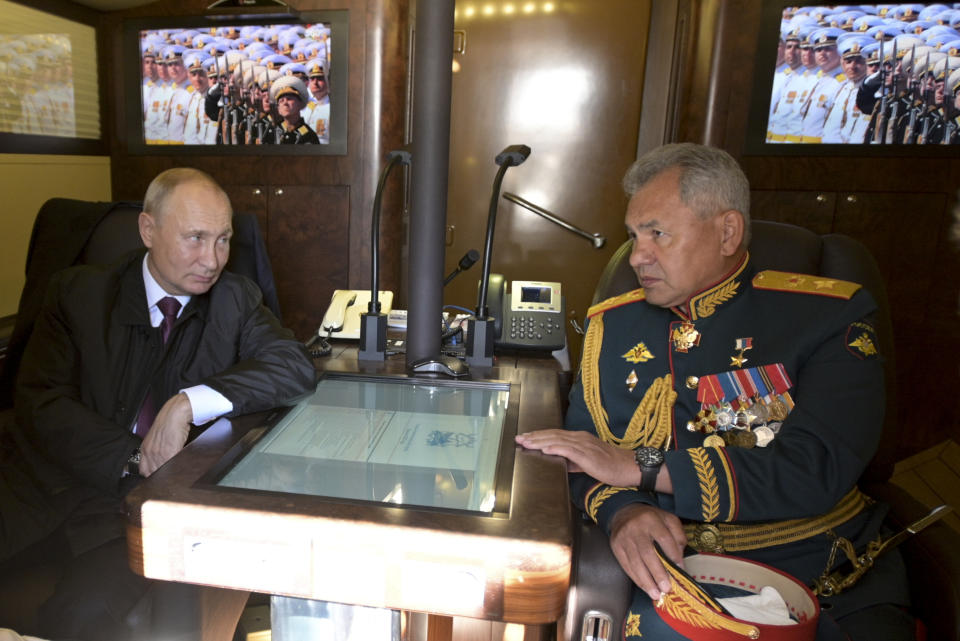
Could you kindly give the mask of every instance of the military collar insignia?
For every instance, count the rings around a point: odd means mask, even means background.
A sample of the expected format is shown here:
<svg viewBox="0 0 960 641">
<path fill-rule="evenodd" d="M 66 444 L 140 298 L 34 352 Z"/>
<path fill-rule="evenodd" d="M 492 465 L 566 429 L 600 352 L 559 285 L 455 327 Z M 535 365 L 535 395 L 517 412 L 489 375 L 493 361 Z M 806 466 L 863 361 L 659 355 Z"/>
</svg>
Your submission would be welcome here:
<svg viewBox="0 0 960 641">
<path fill-rule="evenodd" d="M 682 306 L 671 308 L 677 315 L 688 321 L 693 321 L 713 315 L 719 306 L 731 300 L 742 291 L 740 277 L 749 263 L 749 253 L 745 253 L 739 264 L 728 274 L 717 283 L 694 295 Z"/>
</svg>

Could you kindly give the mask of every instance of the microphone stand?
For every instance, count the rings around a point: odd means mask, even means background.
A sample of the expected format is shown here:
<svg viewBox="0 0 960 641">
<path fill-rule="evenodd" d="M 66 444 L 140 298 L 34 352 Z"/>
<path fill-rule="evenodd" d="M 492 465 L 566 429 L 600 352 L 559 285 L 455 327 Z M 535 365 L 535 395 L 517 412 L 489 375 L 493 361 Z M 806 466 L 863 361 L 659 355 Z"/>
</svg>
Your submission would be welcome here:
<svg viewBox="0 0 960 641">
<path fill-rule="evenodd" d="M 382 195 L 387 178 L 392 168 L 397 164 L 410 165 L 412 155 L 406 150 L 395 150 L 387 153 L 387 162 L 381 172 L 375 194 L 371 227 L 371 295 L 367 313 L 361 314 L 359 361 L 384 361 L 386 348 L 387 315 L 382 313 L 379 298 L 379 231 Z"/>
<path fill-rule="evenodd" d="M 564 229 L 591 241 L 595 249 L 600 249 L 605 245 L 606 239 L 602 234 L 587 232 L 560 218 L 551 212 L 514 194 L 509 192 L 504 192 L 503 198 L 539 215 Z"/>
<path fill-rule="evenodd" d="M 488 316 L 487 299 L 488 283 L 498 201 L 503 177 L 509 167 L 522 164 L 532 151 L 525 145 L 511 145 L 505 149 L 496 157 L 495 162 L 500 167 L 495 178 L 489 208 L 480 290 L 474 317 L 467 320 L 468 337 L 466 343 L 466 362 L 470 365 L 488 367 L 493 365 L 494 329 L 494 320 Z"/>
</svg>

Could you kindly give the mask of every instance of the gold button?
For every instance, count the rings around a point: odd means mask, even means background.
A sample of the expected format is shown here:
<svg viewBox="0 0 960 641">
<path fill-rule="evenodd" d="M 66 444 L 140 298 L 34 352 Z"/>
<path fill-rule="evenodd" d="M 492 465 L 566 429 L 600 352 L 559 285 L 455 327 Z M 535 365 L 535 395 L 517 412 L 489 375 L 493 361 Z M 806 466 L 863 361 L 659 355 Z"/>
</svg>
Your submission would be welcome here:
<svg viewBox="0 0 960 641">
<path fill-rule="evenodd" d="M 699 381 L 699 378 L 695 376 L 687 376 L 685 383 L 687 388 L 691 390 L 697 389 Z"/>
</svg>

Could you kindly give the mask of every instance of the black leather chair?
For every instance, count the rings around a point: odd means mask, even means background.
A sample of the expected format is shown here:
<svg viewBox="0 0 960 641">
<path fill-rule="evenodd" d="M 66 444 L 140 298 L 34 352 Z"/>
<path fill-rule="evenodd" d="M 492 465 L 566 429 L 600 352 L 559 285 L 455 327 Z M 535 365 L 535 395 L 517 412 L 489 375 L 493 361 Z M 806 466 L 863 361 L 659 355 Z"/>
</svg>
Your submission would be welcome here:
<svg viewBox="0 0 960 641">
<path fill-rule="evenodd" d="M 906 428 L 897 422 L 895 386 L 896 370 L 892 328 L 885 286 L 874 258 L 860 242 L 840 234 L 820 235 L 795 225 L 765 221 L 752 221 L 751 259 L 759 268 L 819 275 L 861 283 L 875 297 L 880 311 L 876 327 L 881 353 L 885 356 L 886 412 L 879 450 L 860 480 L 861 489 L 869 495 L 890 505 L 889 526 L 898 530 L 922 517 L 928 510 L 899 487 L 889 482 L 896 459 L 899 433 Z M 939 522 L 903 543 L 900 548 L 907 565 L 915 615 L 927 626 L 929 639 L 960 641 L 960 537 L 945 523 Z M 579 641 L 583 636 L 607 625 L 618 635 L 628 606 L 632 587 L 609 550 L 606 533 L 575 515 L 577 540 L 571 591 L 563 634 L 568 641 Z M 594 294 L 594 303 L 638 287 L 638 281 L 628 261 L 632 244 L 628 240 L 615 253 L 602 273 Z"/>
<path fill-rule="evenodd" d="M 12 419 L 12 388 L 22 355 L 40 309 L 49 279 L 56 271 L 74 265 L 86 264 L 109 265 L 130 251 L 143 247 L 139 233 L 138 218 L 143 206 L 136 202 L 92 202 L 55 198 L 43 204 L 34 223 L 26 263 L 26 282 L 20 300 L 15 326 L 9 341 L 0 379 L 0 432 L 0 465 L 6 465 L 16 451 L 4 438 L 4 424 Z M 18 569 L 0 577 L 0 626 L 29 631 L 35 628 L 36 608 L 50 596 L 62 572 L 54 562 L 43 566 Z M 235 212 L 233 220 L 234 233 L 227 269 L 250 278 L 260 286 L 266 304 L 279 319 L 280 312 L 274 279 L 256 215 Z M 149 601 L 144 600 L 131 615 L 145 621 L 149 616 Z"/>
<path fill-rule="evenodd" d="M 84 264 L 109 265 L 130 251 L 143 247 L 139 233 L 138 218 L 143 206 L 138 202 L 91 202 L 53 197 L 42 206 L 35 220 L 28 249 L 25 268 L 26 280 L 0 375 L 0 408 L 11 406 L 13 385 L 22 354 L 31 333 L 50 278 L 55 272 L 70 266 Z M 277 317 L 281 317 L 276 288 L 265 245 L 256 217 L 252 214 L 235 213 L 233 221 L 234 232 L 227 269 L 250 278 L 260 286 L 265 303 Z"/>
</svg>

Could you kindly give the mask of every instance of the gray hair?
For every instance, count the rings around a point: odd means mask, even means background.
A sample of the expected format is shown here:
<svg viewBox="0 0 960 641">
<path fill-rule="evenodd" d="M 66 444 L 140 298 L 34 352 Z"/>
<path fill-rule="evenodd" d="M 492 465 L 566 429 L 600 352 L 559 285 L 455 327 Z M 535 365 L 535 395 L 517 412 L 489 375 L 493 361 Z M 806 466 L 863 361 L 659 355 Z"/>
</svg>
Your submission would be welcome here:
<svg viewBox="0 0 960 641">
<path fill-rule="evenodd" d="M 167 200 L 177 187 L 190 183 L 197 183 L 204 184 L 221 196 L 231 210 L 229 198 L 226 193 L 215 180 L 208 173 L 192 168 L 174 168 L 163 171 L 152 180 L 148 187 L 144 198 L 143 211 L 150 213 L 156 218 L 161 217 Z"/>
<path fill-rule="evenodd" d="M 651 180 L 666 170 L 679 168 L 680 200 L 703 220 L 723 211 L 735 210 L 743 214 L 745 226 L 744 246 L 749 241 L 750 219 L 750 196 L 749 183 L 738 163 L 726 152 L 720 149 L 692 143 L 678 143 L 663 146 L 646 153 L 631 166 L 624 177 L 622 185 L 627 195 L 631 197 Z"/>
</svg>

